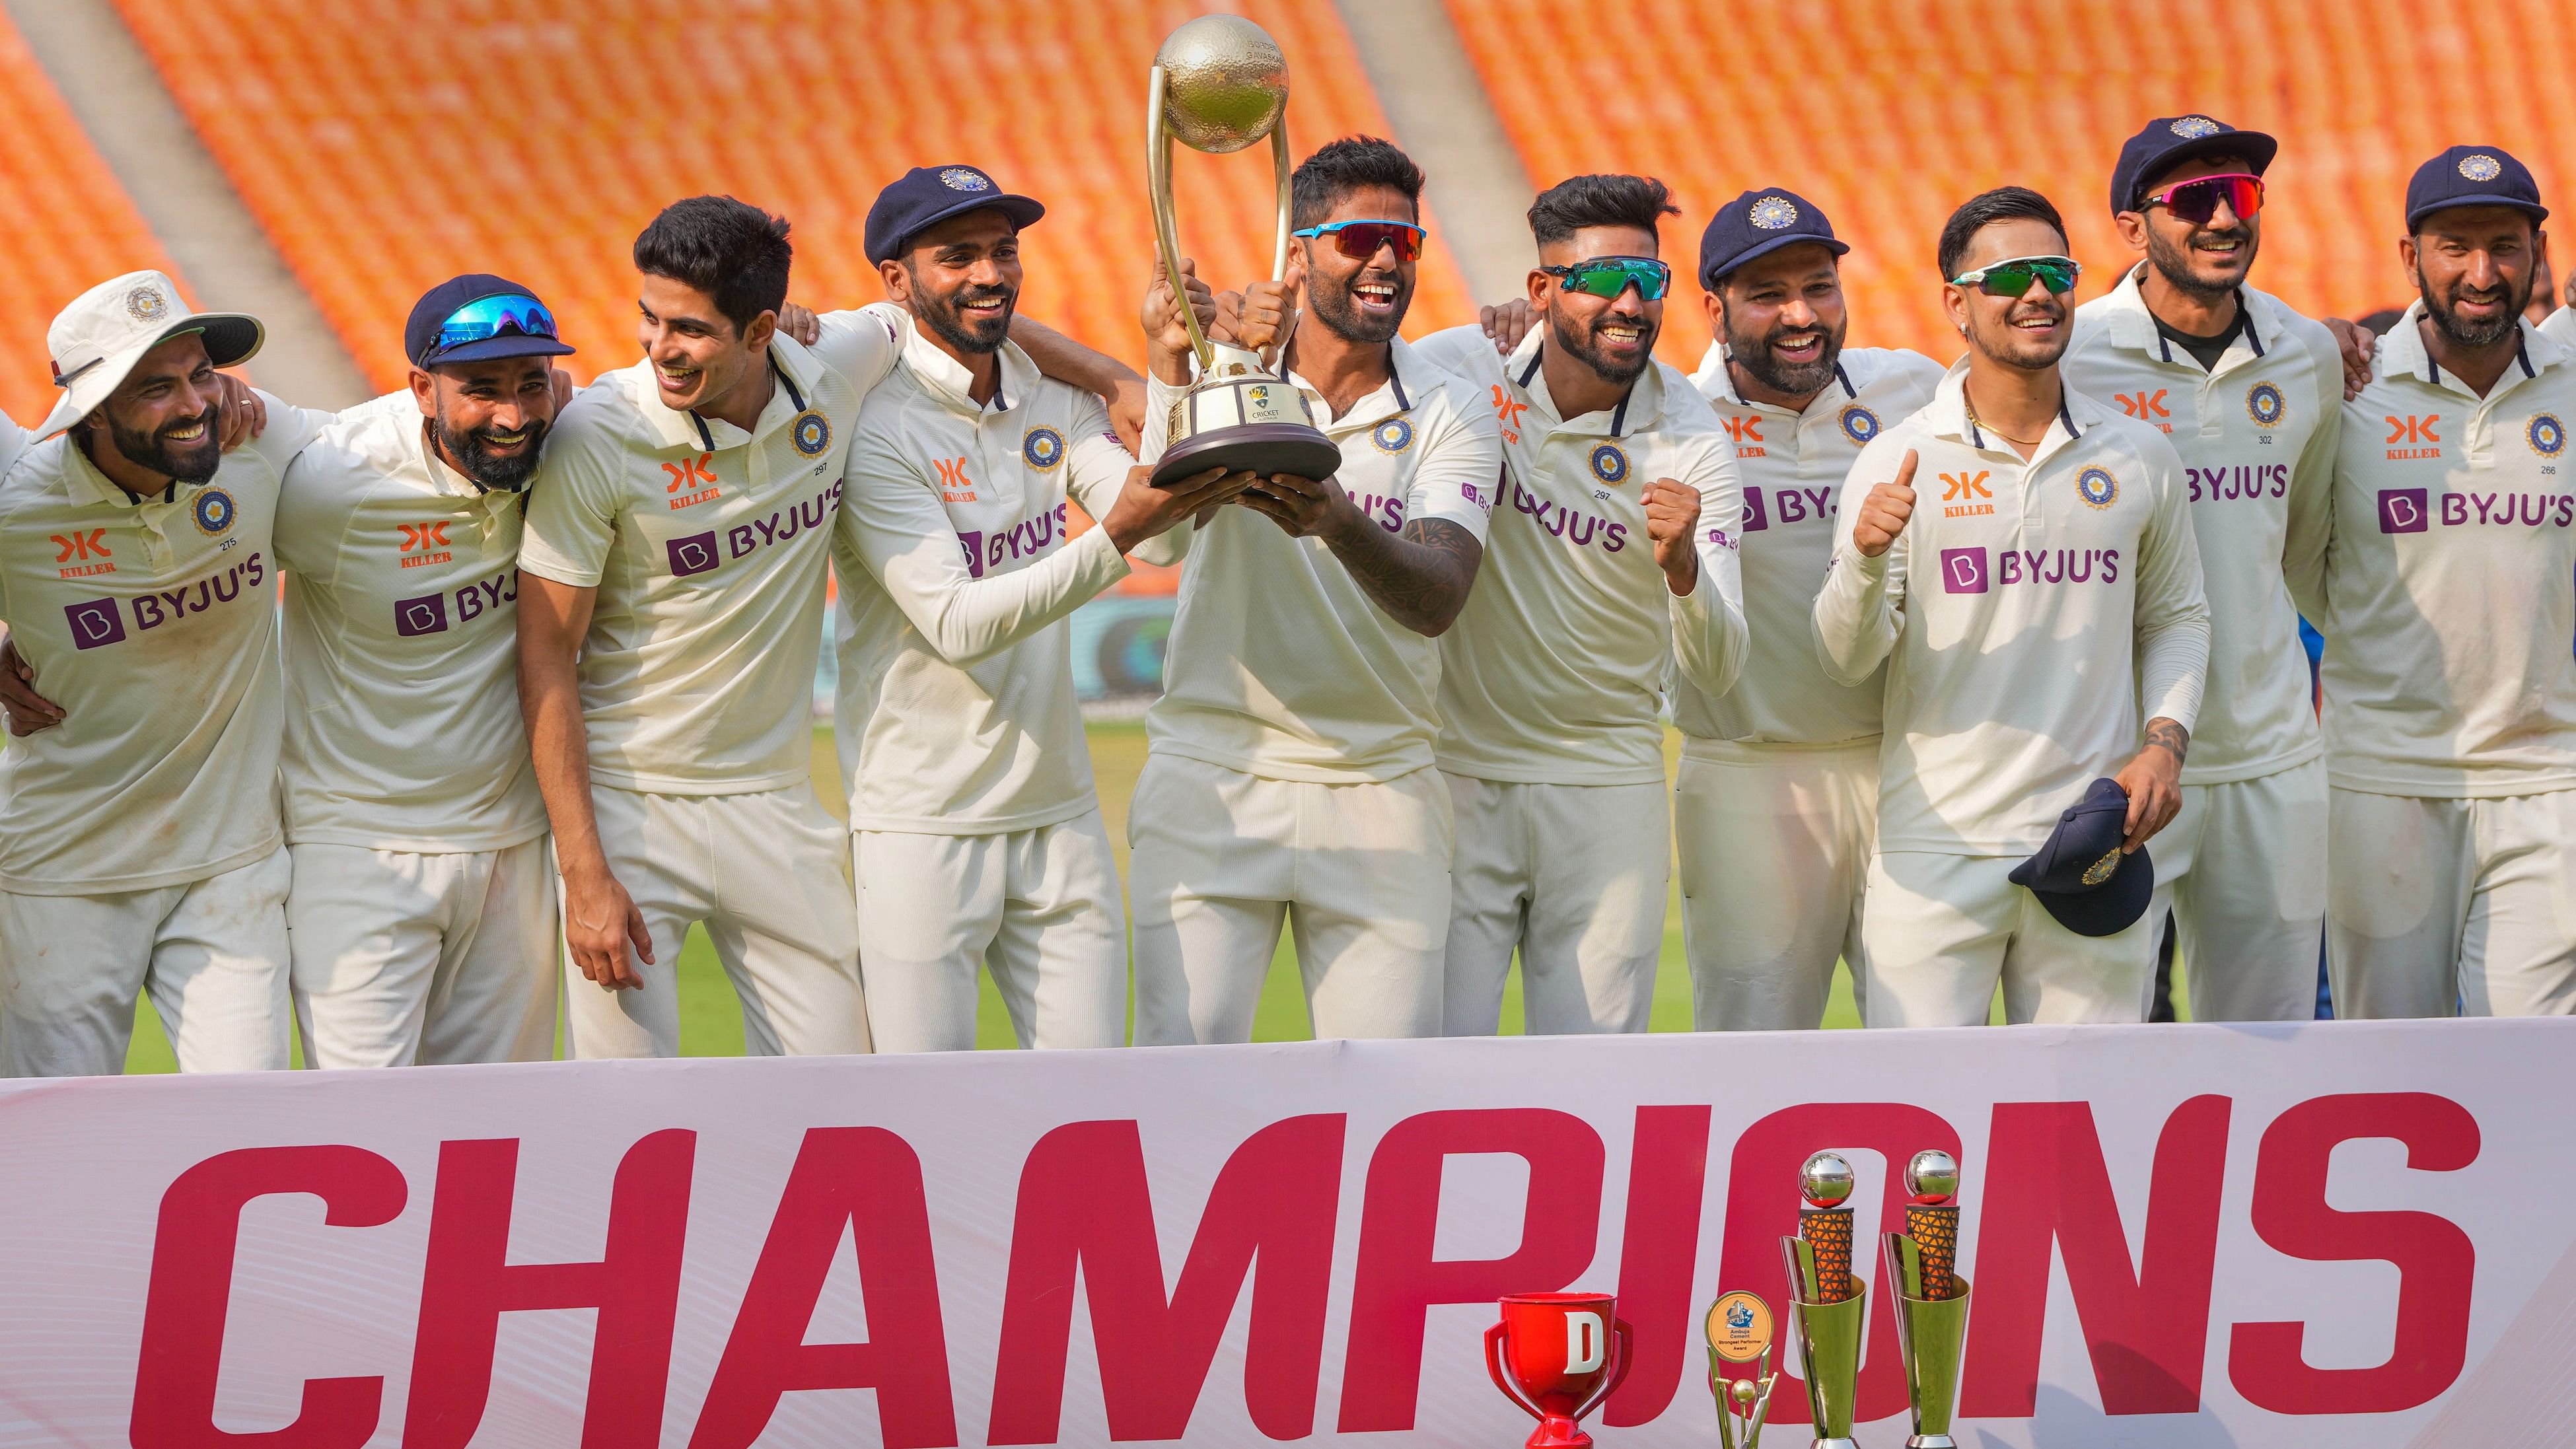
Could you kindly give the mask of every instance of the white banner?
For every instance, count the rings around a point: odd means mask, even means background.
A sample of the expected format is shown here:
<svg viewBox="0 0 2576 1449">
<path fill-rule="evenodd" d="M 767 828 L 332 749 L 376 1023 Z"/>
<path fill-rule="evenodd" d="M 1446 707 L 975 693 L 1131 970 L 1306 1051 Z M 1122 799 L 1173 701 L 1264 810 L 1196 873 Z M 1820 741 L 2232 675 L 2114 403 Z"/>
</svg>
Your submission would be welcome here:
<svg viewBox="0 0 2576 1449">
<path fill-rule="evenodd" d="M 2525 1021 L 1451 1041 L 801 1060 L 714 1060 L 5 1084 L 0 1100 L 0 1444 L 168 1449 L 534 1446 L 604 1449 L 1334 1440 L 1502 1447 L 1533 1427 L 1486 1379 L 1480 1337 L 1506 1291 L 1614 1291 L 1637 1346 L 1628 1380 L 1590 1426 L 1606 1446 L 1715 1444 L 1698 1313 L 1721 1289 L 1754 1289 L 1777 1305 L 1801 1159 L 1831 1146 L 1859 1168 L 1859 1241 L 1872 1245 L 1908 1154 L 1938 1145 L 1964 1160 L 1962 1267 L 1975 1285 L 1957 1432 L 1965 1445 L 2378 1446 L 2576 1442 L 2576 1023 Z M 1903 1386 L 1887 1318 L 1875 1300 L 1860 1393 L 1864 1445 L 1902 1443 Z M 1784 1380 L 1768 1441 L 1803 1445 L 1804 1397 Z"/>
</svg>

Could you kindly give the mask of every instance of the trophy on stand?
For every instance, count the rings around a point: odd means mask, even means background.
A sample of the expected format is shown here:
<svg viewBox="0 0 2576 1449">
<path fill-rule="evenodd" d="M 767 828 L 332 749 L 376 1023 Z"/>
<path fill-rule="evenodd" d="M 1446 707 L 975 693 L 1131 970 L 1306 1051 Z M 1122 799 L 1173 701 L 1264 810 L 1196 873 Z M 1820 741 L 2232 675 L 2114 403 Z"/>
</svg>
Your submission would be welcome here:
<svg viewBox="0 0 2576 1449">
<path fill-rule="evenodd" d="M 1284 124 L 1288 93 L 1287 62 L 1274 40 L 1255 23 L 1231 14 L 1208 14 L 1177 27 L 1159 48 L 1149 80 L 1148 181 L 1160 255 L 1199 365 L 1199 377 L 1171 408 L 1167 449 L 1150 478 L 1159 487 L 1214 467 L 1324 479 L 1338 472 L 1340 448 L 1313 425 L 1311 411 L 1297 388 L 1265 369 L 1255 353 L 1212 345 L 1184 296 L 1170 166 L 1174 139 L 1205 154 L 1229 154 L 1270 138 L 1277 192 L 1273 280 L 1285 278 L 1291 231 L 1291 161 Z"/>
<path fill-rule="evenodd" d="M 1708 1311 L 1704 1322 L 1711 1387 L 1718 1403 L 1722 1449 L 1757 1449 L 1778 1376 L 1769 1366 L 1774 1324 L 1768 1304 L 1755 1293 L 1740 1290 L 1722 1293 Z M 1751 1366 L 1743 1376 L 1728 1376 L 1724 1368 L 1727 1364 Z"/>
<path fill-rule="evenodd" d="M 1866 1309 L 1867 1283 L 1852 1274 L 1854 1238 L 1853 1210 L 1846 1204 L 1854 1188 L 1854 1172 L 1846 1160 L 1831 1152 L 1817 1152 L 1802 1165 L 1800 1183 L 1802 1198 L 1798 1235 L 1780 1240 L 1791 1291 L 1791 1308 L 1815 1433 L 1814 1449 L 1857 1449 L 1851 1436 Z"/>
<path fill-rule="evenodd" d="M 1506 1295 L 1499 1302 L 1501 1321 L 1486 1330 L 1485 1345 L 1490 1375 L 1508 1399 L 1541 1422 L 1526 1441 L 1526 1449 L 1589 1449 L 1594 1442 L 1576 1423 L 1615 1391 L 1626 1376 L 1633 1357 L 1631 1325 L 1616 1317 L 1614 1294 L 1555 1292 Z"/>
<path fill-rule="evenodd" d="M 1955 1201 L 1961 1170 L 1949 1152 L 1930 1149 L 1916 1153 L 1907 1165 L 1906 1231 L 1882 1234 L 1908 1390 L 1913 1430 L 1907 1449 L 1956 1449 L 1950 1430 L 1955 1406 L 1969 1306 L 1969 1281 L 1955 1272 L 1960 1210 Z"/>
</svg>

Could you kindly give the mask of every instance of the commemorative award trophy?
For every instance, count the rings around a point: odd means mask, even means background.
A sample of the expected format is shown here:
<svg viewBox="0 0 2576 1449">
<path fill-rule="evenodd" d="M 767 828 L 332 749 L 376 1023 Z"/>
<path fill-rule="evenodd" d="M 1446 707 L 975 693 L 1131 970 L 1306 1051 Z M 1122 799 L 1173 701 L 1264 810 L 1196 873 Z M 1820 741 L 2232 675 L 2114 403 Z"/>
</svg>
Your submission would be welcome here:
<svg viewBox="0 0 2576 1449">
<path fill-rule="evenodd" d="M 1759 1437 L 1767 1417 L 1778 1374 L 1769 1367 L 1774 1325 L 1769 1305 L 1757 1294 L 1739 1290 L 1722 1293 L 1709 1309 L 1703 1322 L 1709 1355 L 1709 1380 L 1718 1405 L 1722 1449 L 1758 1449 Z M 1741 1376 L 1728 1376 L 1727 1365 L 1745 1368 Z"/>
<path fill-rule="evenodd" d="M 1960 1166 L 1948 1152 L 1932 1149 L 1916 1153 L 1907 1166 L 1906 1232 L 1881 1235 L 1907 1381 L 1913 1431 L 1907 1449 L 1956 1449 L 1951 1433 L 1969 1305 L 1969 1281 L 1955 1272 L 1960 1210 L 1956 1203 Z"/>
<path fill-rule="evenodd" d="M 1272 279 L 1285 277 L 1291 233 L 1291 159 L 1284 127 L 1289 79 L 1284 56 L 1272 38 L 1253 22 L 1231 14 L 1208 14 L 1185 23 L 1168 36 L 1157 53 L 1148 84 L 1148 182 L 1160 254 L 1193 345 L 1200 376 L 1171 408 L 1165 452 L 1150 478 L 1159 487 L 1214 467 L 1324 479 L 1338 472 L 1340 448 L 1315 427 L 1307 403 L 1294 386 L 1263 368 L 1260 357 L 1245 350 L 1213 346 L 1184 299 L 1170 165 L 1174 140 L 1206 154 L 1231 154 L 1269 137 L 1276 179 L 1276 232 Z"/>
<path fill-rule="evenodd" d="M 1797 1337 L 1814 1430 L 1813 1449 L 1857 1449 L 1851 1436 L 1866 1309 L 1867 1283 L 1853 1275 L 1854 1215 L 1847 1202 L 1854 1188 L 1854 1172 L 1846 1160 L 1831 1152 L 1818 1152 L 1801 1167 L 1801 1199 L 1798 1235 L 1780 1240 L 1791 1291 L 1790 1311 Z"/>
</svg>

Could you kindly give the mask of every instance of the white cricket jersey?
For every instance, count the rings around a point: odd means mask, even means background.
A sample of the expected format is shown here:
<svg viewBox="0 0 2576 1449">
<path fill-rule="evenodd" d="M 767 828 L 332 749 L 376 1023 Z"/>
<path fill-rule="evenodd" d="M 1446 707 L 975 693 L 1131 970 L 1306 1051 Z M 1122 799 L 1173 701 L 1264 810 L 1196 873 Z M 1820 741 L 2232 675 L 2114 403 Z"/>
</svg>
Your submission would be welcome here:
<svg viewBox="0 0 2576 1449">
<path fill-rule="evenodd" d="M 524 494 L 482 491 L 437 456 L 413 397 L 406 391 L 338 418 L 288 467 L 274 526 L 277 557 L 287 576 L 283 614 L 286 710 L 282 762 L 287 840 L 429 854 L 499 850 L 544 835 L 548 822 L 536 784 L 516 686 L 516 606 Z"/>
<path fill-rule="evenodd" d="M 2338 788 L 2401 796 L 2492 799 L 2576 787 L 2576 482 L 2567 431 L 2576 421 L 2576 354 L 2524 323 L 2522 352 L 2482 399 L 2430 360 L 2418 329 L 2420 300 L 2377 346 L 2372 380 L 2346 408 L 2335 473 L 2335 534 L 2323 557 L 2325 738 L 2329 782 Z"/>
<path fill-rule="evenodd" d="M 276 557 L 271 530 L 283 471 L 332 418 L 263 396 L 269 417 L 263 434 L 226 453 L 213 480 L 138 502 L 100 473 L 64 433 L 28 449 L 0 484 L 0 614 L 34 673 L 33 688 L 66 711 L 61 725 L 7 741 L 0 778 L 0 889 L 31 895 L 105 895 L 202 880 L 259 861 L 281 846 L 277 768 L 283 720 L 276 633 Z"/>
<path fill-rule="evenodd" d="M 1148 711 L 1149 749 L 1268 778 L 1323 783 L 1385 782 L 1433 765 L 1439 733 L 1440 644 L 1387 616 L 1320 538 L 1293 538 L 1250 508 L 1224 508 L 1195 539 L 1166 653 L 1163 693 Z M 1500 444 L 1490 412 L 1472 387 L 1399 338 L 1391 342 L 1390 380 L 1336 419 L 1314 385 L 1291 372 L 1318 425 L 1342 450 L 1337 482 L 1364 514 L 1392 534 L 1416 519 L 1441 519 L 1484 541 L 1501 471 Z M 1171 406 L 1182 390 L 1149 378 L 1147 457 L 1159 459 Z"/>
<path fill-rule="evenodd" d="M 1856 682 L 1887 665 L 1878 849 L 1995 856 L 2034 851 L 2093 779 L 2115 774 L 2140 748 L 2144 720 L 2164 716 L 2190 729 L 2198 714 L 2210 629 L 2179 459 L 2162 435 L 2072 391 L 2029 462 L 1966 416 L 1962 358 L 1923 409 L 1890 427 L 1864 449 L 1842 491 L 1833 557 L 1813 620 L 1829 674 Z M 1894 479 L 1908 451 L 1918 454 L 1914 508 L 1904 532 L 1876 559 L 1858 554 L 1852 528 L 1872 487 Z"/>
<path fill-rule="evenodd" d="M 2576 308 L 2561 306 L 2549 314 L 2537 327 L 2537 332 L 2564 347 L 2576 348 Z"/>
<path fill-rule="evenodd" d="M 1488 390 L 1504 449 L 1509 505 L 1497 511 L 1476 585 L 1454 628 L 1442 640 L 1440 766 L 1454 774 L 1509 783 L 1627 784 L 1663 781 L 1662 687 L 1672 667 L 1713 696 L 1732 688 L 1748 647 L 1739 566 L 1743 495 L 1728 435 L 1679 370 L 1653 362 L 1616 407 L 1568 419 L 1558 416 L 1541 369 L 1542 326 L 1507 359 L 1497 356 L 1479 327 L 1468 326 L 1433 335 L 1420 349 Z M 1703 503 L 1694 542 L 1701 570 L 1691 594 L 1674 597 L 1654 559 L 1640 493 L 1646 481 L 1669 478 L 1700 492 Z"/>
<path fill-rule="evenodd" d="M 2252 288 L 2238 290 L 2246 326 L 2211 370 L 2165 341 L 2139 291 L 2143 262 L 2110 293 L 2076 309 L 2074 338 L 2060 366 L 2065 384 L 2165 433 L 2180 458 L 2211 616 L 2210 657 L 2200 712 L 2181 777 L 2185 784 L 2215 784 L 2260 777 L 2316 759 L 2322 751 L 2296 606 L 2285 582 L 2286 558 L 2311 557 L 2324 546 L 2331 524 L 2331 470 L 2342 419 L 2341 352 L 2327 329 Z"/>
<path fill-rule="evenodd" d="M 1889 349 L 1847 349 L 1840 354 L 1835 379 L 1801 412 L 1742 398 L 1731 379 L 1722 342 L 1713 342 L 1691 381 L 1710 402 L 1728 436 L 1744 491 L 1742 578 L 1750 645 L 1733 689 L 1715 698 L 1678 679 L 1673 700 L 1675 723 L 1692 740 L 1821 745 L 1864 739 L 1880 734 L 1883 681 L 1876 672 L 1855 686 L 1826 676 L 1813 640 L 1811 613 L 1833 547 L 1833 520 L 1841 486 L 1863 445 L 1928 402 L 1943 373 L 1942 366 L 1915 352 Z"/>
<path fill-rule="evenodd" d="M 1072 672 L 1067 615 L 1130 572 L 1103 527 L 1068 540 L 1068 498 L 1096 519 L 1107 515 L 1134 464 L 1097 396 L 1044 377 L 1016 343 L 1001 349 L 999 387 L 986 405 L 972 401 L 968 369 L 912 326 L 899 365 L 863 407 L 850 453 L 832 557 L 839 582 L 836 736 L 854 830 L 983 835 L 1049 826 L 1097 807 Z M 1176 562 L 1187 524 L 1142 549 L 1153 562 Z"/>
<path fill-rule="evenodd" d="M 829 544 L 852 430 L 867 392 L 889 373 L 899 355 L 902 312 L 885 303 L 856 312 L 829 314 L 813 350 L 780 335 L 771 344 L 772 396 L 750 432 L 662 404 L 650 359 L 596 379 L 559 416 L 532 487 L 521 557 L 524 570 L 563 584 L 598 589 L 579 667 L 592 780 L 646 793 L 715 794 L 778 790 L 808 778 L 811 712 Z"/>
</svg>

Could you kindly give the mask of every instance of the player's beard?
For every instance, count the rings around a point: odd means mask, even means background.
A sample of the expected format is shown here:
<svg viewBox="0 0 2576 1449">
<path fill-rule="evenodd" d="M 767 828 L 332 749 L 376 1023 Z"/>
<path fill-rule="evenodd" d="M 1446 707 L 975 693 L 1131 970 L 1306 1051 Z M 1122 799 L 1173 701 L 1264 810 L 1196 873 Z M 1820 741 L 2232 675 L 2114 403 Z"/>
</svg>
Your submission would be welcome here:
<svg viewBox="0 0 2576 1449">
<path fill-rule="evenodd" d="M 217 409 L 210 406 L 197 417 L 174 420 L 155 432 L 124 429 L 108 418 L 111 441 L 121 456 L 135 465 L 192 487 L 211 480 L 221 465 L 222 453 L 217 431 L 219 421 Z M 205 430 L 195 443 L 173 444 L 169 434 L 201 423 Z"/>
<path fill-rule="evenodd" d="M 1603 381 L 1615 385 L 1631 383 L 1653 363 L 1652 349 L 1659 332 L 1657 325 L 1641 314 L 1632 319 L 1617 318 L 1605 309 L 1578 333 L 1565 317 L 1551 309 L 1548 320 L 1549 337 L 1557 346 L 1592 369 Z M 1639 348 L 1634 362 L 1611 363 L 1595 343 L 1597 332 L 1614 321 L 1631 322 L 1640 329 Z"/>
<path fill-rule="evenodd" d="M 2481 349 L 2498 344 L 2516 331 L 2529 300 L 2533 281 L 2527 273 L 2517 284 L 2509 279 L 2499 289 L 2510 303 L 2491 322 L 2475 323 L 2461 318 L 2454 309 L 2454 301 L 2461 288 L 2455 283 L 2449 296 L 2438 296 L 2426 281 L 2418 268 L 2419 293 L 2434 327 L 2451 343 L 2465 349 Z"/>
<path fill-rule="evenodd" d="M 2241 221 L 2236 227 L 2225 229 L 2196 228 L 2177 246 L 2151 225 L 2146 232 L 2148 261 L 2166 283 L 2178 292 L 2203 304 L 2211 304 L 2233 294 L 2249 271 L 2260 243 L 2257 228 Z M 2239 268 L 2232 277 L 2224 279 L 2203 278 L 2194 272 L 2195 244 L 2205 240 L 2240 239 Z"/>
<path fill-rule="evenodd" d="M 1726 338 L 1728 357 L 1766 389 L 1790 397 L 1808 397 L 1820 392 L 1834 379 L 1847 329 L 1847 319 L 1828 330 L 1820 326 L 1794 327 L 1779 325 L 1760 335 L 1734 326 L 1730 317 Z M 1808 332 L 1822 333 L 1822 345 L 1817 361 L 1797 365 L 1781 363 L 1772 352 L 1772 342 L 1786 334 Z"/>
<path fill-rule="evenodd" d="M 1383 344 L 1397 336 L 1413 295 L 1413 282 L 1400 273 L 1376 274 L 1365 268 L 1344 282 L 1317 274 L 1309 276 L 1306 301 L 1319 322 L 1344 340 L 1364 344 Z M 1362 281 L 1384 282 L 1395 288 L 1391 312 L 1382 317 L 1360 313 L 1351 291 Z"/>
<path fill-rule="evenodd" d="M 962 287 L 942 298 L 916 287 L 912 306 L 916 317 L 959 353 L 988 354 L 999 352 L 1008 340 L 1008 322 L 1015 312 L 1017 288 L 969 286 Z M 963 310 L 969 303 L 996 298 L 1003 302 L 996 320 L 968 319 Z"/>
<path fill-rule="evenodd" d="M 2003 318 L 1991 321 L 1981 317 L 1973 324 L 1974 344 L 1978 350 L 1994 360 L 2023 370 L 2036 371 L 2056 365 L 2072 340 L 2065 298 L 2053 296 L 2047 304 L 2035 304 L 2018 299 Z M 2053 308 L 2059 323 L 2050 341 L 2037 341 L 2011 324 L 2017 320 L 2041 315 L 2041 306 Z"/>
<path fill-rule="evenodd" d="M 469 479 L 488 491 L 517 492 L 525 488 L 540 462 L 543 439 L 549 425 L 546 421 L 529 417 L 523 425 L 527 438 L 518 454 L 495 454 L 489 427 L 460 430 L 450 427 L 443 412 L 435 423 L 441 454 Z"/>
</svg>

